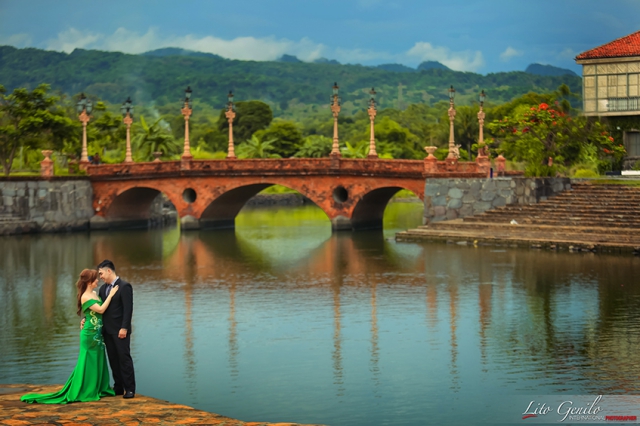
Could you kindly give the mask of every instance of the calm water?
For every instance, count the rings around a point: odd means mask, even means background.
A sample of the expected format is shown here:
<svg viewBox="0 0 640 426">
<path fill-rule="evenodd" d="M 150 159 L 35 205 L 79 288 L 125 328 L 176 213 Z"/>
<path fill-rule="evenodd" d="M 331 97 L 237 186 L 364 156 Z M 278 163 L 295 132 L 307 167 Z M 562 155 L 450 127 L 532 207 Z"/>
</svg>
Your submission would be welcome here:
<svg viewBox="0 0 640 426">
<path fill-rule="evenodd" d="M 135 303 L 132 346 L 139 393 L 250 421 L 282 421 L 344 425 L 475 424 L 496 421 L 496 415 L 508 413 L 518 420 L 526 407 L 509 405 L 514 395 L 638 394 L 640 390 L 640 259 L 629 256 L 557 253 L 507 248 L 397 243 L 390 239 L 395 231 L 420 224 L 420 205 L 397 203 L 388 206 L 384 232 L 332 234 L 328 219 L 315 207 L 244 211 L 238 218 L 236 231 L 180 233 L 179 229 L 6 237 L 0 240 L 0 383 L 64 383 L 73 368 L 78 351 L 78 318 L 75 314 L 75 280 L 79 271 L 106 258 L 113 259 L 121 275 L 134 285 Z"/>
</svg>

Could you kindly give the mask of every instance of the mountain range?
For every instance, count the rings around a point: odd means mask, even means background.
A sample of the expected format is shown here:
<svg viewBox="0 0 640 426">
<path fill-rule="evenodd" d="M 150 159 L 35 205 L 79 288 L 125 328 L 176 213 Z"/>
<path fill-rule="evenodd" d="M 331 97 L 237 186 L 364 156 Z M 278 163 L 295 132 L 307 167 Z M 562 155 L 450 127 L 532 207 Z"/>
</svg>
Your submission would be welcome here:
<svg viewBox="0 0 640 426">
<path fill-rule="evenodd" d="M 486 74 L 455 71 L 438 62 L 432 61 L 423 62 L 416 69 L 399 64 L 386 64 L 375 66 L 341 64 L 334 60 L 322 58 L 312 63 L 304 62 L 291 55 L 283 55 L 280 60 L 267 62 L 232 60 L 213 54 L 174 48 L 164 48 L 136 55 L 113 52 L 77 49 L 69 54 L 32 48 L 19 49 L 11 46 L 0 46 L 0 84 L 10 91 L 18 87 L 32 88 L 41 83 L 50 83 L 53 89 L 71 95 L 83 92 L 112 103 L 121 103 L 129 96 L 137 103 L 160 105 L 180 101 L 187 85 L 193 89 L 195 99 L 217 108 L 224 107 L 229 89 L 233 90 L 237 100 L 257 99 L 268 103 L 276 115 L 287 115 L 288 111 L 319 108 L 328 104 L 334 82 L 339 83 L 344 113 L 349 114 L 367 107 L 368 91 L 374 86 L 378 94 L 377 100 L 381 108 L 405 106 L 410 103 L 433 103 L 441 100 L 448 101 L 448 89 L 452 84 L 456 90 L 456 103 L 468 104 L 476 101 L 479 91 L 485 89 L 488 103 L 502 103 L 530 91 L 549 92 L 565 82 L 575 93 L 581 93 L 582 79 L 569 70 L 535 64 L 528 67 L 526 72 L 518 71 Z"/>
</svg>

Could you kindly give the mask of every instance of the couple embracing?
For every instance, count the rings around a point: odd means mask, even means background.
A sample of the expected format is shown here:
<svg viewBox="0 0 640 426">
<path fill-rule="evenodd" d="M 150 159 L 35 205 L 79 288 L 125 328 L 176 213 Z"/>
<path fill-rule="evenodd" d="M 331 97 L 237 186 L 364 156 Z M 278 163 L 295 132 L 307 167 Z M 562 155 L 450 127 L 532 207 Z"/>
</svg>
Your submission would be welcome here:
<svg viewBox="0 0 640 426">
<path fill-rule="evenodd" d="M 97 270 L 86 269 L 81 272 L 77 285 L 78 293 L 77 297 L 78 315 L 83 315 L 80 336 L 80 349 L 77 364 L 63 388 L 58 392 L 46 394 L 28 394 L 21 397 L 22 401 L 32 403 L 64 404 L 74 402 L 96 401 L 105 396 L 123 395 L 124 398 L 135 398 L 135 379 L 133 363 L 130 353 L 131 322 L 133 310 L 133 290 L 131 285 L 116 275 L 114 264 L 109 260 L 105 260 L 98 265 Z M 114 380 L 114 388 L 110 387 L 109 375 L 105 353 L 105 347 Z M 98 277 L 104 282 L 97 294 L 93 291 L 98 287 Z"/>
</svg>

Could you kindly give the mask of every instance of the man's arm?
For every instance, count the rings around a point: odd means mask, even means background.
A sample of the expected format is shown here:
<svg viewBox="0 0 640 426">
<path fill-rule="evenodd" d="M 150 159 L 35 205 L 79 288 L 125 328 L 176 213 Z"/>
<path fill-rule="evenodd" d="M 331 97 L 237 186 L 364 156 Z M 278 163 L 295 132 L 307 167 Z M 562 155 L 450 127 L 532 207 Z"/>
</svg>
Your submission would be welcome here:
<svg viewBox="0 0 640 426">
<path fill-rule="evenodd" d="M 127 283 L 121 287 L 121 298 L 123 309 L 123 315 L 122 320 L 121 329 L 130 330 L 131 326 L 132 315 L 133 309 L 133 291 L 132 286 L 128 283 Z"/>
</svg>

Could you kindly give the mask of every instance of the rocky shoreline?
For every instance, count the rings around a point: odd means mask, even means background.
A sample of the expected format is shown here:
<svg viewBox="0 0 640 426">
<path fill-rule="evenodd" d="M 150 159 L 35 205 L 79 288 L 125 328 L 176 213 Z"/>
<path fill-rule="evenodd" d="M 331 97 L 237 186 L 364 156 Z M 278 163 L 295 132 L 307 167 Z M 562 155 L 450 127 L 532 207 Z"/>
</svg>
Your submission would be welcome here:
<svg viewBox="0 0 640 426">
<path fill-rule="evenodd" d="M 20 401 L 20 397 L 27 393 L 46 393 L 58 391 L 64 385 L 2 384 L 0 388 L 0 425 L 25 425 L 30 424 L 57 425 L 61 424 L 86 425 L 104 424 L 133 426 L 146 424 L 163 425 L 188 424 L 239 426 L 322 426 L 320 425 L 303 425 L 296 423 L 247 422 L 173 403 L 138 394 L 134 399 L 124 399 L 120 397 L 108 397 L 95 402 L 87 402 L 68 404 L 30 404 Z"/>
</svg>

